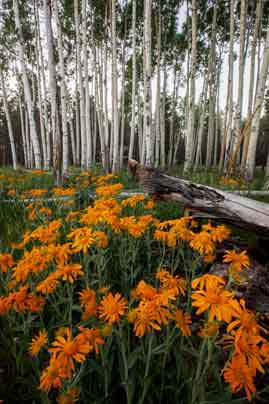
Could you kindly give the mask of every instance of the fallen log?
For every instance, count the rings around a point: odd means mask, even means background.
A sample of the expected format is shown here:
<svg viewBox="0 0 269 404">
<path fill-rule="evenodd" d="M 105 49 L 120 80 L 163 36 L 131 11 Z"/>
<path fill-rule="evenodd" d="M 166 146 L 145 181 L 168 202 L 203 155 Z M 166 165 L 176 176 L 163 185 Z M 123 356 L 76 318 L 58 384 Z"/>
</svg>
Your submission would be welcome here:
<svg viewBox="0 0 269 404">
<path fill-rule="evenodd" d="M 148 193 L 161 200 L 179 202 L 186 208 L 191 210 L 194 217 L 203 217 L 216 220 L 233 225 L 240 228 L 257 233 L 263 236 L 269 236 L 269 204 L 251 199 L 237 194 L 198 184 L 176 177 L 170 176 L 157 169 L 143 166 L 134 160 L 129 160 L 128 165 L 130 173 L 135 177 Z"/>
</svg>

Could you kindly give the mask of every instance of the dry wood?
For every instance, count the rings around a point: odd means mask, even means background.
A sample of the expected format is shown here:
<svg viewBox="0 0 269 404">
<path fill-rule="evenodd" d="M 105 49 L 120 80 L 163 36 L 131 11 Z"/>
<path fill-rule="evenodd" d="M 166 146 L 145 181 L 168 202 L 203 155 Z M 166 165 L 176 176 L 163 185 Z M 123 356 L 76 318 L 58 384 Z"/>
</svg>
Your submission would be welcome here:
<svg viewBox="0 0 269 404">
<path fill-rule="evenodd" d="M 192 182 L 168 175 L 156 169 L 142 166 L 135 160 L 129 160 L 129 169 L 132 175 L 137 179 L 148 193 L 153 194 L 156 198 L 167 201 L 174 201 L 182 204 L 187 208 L 195 212 L 194 216 L 199 217 L 205 217 L 221 221 L 247 230 L 256 232 L 262 235 L 269 235 L 269 204 L 261 202 L 233 193 L 198 184 Z"/>
</svg>

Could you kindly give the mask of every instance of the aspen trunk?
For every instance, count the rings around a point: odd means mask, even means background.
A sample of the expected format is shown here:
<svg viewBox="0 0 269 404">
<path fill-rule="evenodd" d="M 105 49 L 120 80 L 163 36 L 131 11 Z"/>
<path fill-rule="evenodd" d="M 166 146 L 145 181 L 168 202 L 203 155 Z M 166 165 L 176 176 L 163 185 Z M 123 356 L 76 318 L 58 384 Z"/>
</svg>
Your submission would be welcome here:
<svg viewBox="0 0 269 404">
<path fill-rule="evenodd" d="M 3 96 L 3 100 L 5 113 L 8 129 L 8 134 L 10 143 L 12 158 L 13 169 L 16 170 L 17 168 L 17 158 L 15 146 L 13 130 L 8 104 L 4 78 L 3 71 L 1 68 L 0 70 L 1 84 Z"/>
<path fill-rule="evenodd" d="M 160 145 L 161 141 L 160 118 L 160 92 L 161 88 L 160 77 L 160 71 L 161 49 L 161 18 L 160 9 L 159 7 L 158 22 L 158 28 L 157 33 L 158 31 L 157 42 L 157 62 L 156 71 L 157 69 L 156 76 L 157 74 L 156 83 L 156 94 L 155 115 L 155 167 L 158 167 L 160 163 Z"/>
<path fill-rule="evenodd" d="M 256 150 L 259 131 L 262 104 L 264 99 L 266 80 L 268 76 L 269 60 L 269 20 L 268 22 L 266 39 L 264 47 L 263 58 L 257 91 L 257 95 L 255 101 L 254 111 L 256 111 L 252 121 L 248 151 L 246 165 L 246 176 L 248 179 L 252 179 L 254 175 L 255 166 Z"/>
<path fill-rule="evenodd" d="M 165 54 L 164 56 L 163 77 L 163 88 L 162 95 L 161 112 L 161 116 L 160 123 L 161 123 L 160 127 L 161 131 L 160 136 L 161 140 L 160 144 L 161 148 L 161 156 L 160 154 L 161 160 L 161 166 L 164 170 L 165 164 L 165 124 L 166 104 L 166 96 L 167 76 L 167 72 L 165 60 Z"/>
<path fill-rule="evenodd" d="M 262 0 L 258 0 L 256 7 L 256 11 L 255 16 L 256 14 L 255 24 L 252 43 L 251 51 L 250 72 L 249 88 L 248 105 L 247 121 L 251 120 L 253 102 L 254 86 L 255 63 L 256 57 L 256 50 L 258 38 L 259 31 L 261 22 L 262 4 Z M 244 139 L 243 150 L 241 165 L 241 173 L 243 174 L 245 169 L 248 149 L 249 143 L 250 133 L 249 129 L 246 134 Z"/>
<path fill-rule="evenodd" d="M 209 80 L 209 76 L 208 69 L 204 74 L 204 81 L 202 94 L 201 101 L 201 109 L 199 122 L 198 127 L 197 142 L 197 146 L 195 160 L 194 168 L 196 171 L 198 167 L 202 160 L 202 155 L 201 157 L 202 149 L 202 143 L 204 127 L 205 115 L 206 109 L 206 105 L 208 89 Z"/>
<path fill-rule="evenodd" d="M 195 109 L 195 81 L 196 69 L 197 47 L 197 19 L 196 0 L 192 0 L 192 39 L 191 62 L 190 85 L 190 94 L 188 106 L 188 111 L 187 128 L 185 150 L 185 155 L 184 172 L 188 172 L 191 169 L 194 144 L 194 131 Z"/>
<path fill-rule="evenodd" d="M 153 162 L 153 155 L 152 132 L 152 111 L 151 113 L 152 105 L 151 82 L 151 22 L 151 18 L 152 0 L 144 0 L 144 107 L 143 130 L 143 142 L 145 142 L 145 158 L 146 166 L 152 166 Z"/>
<path fill-rule="evenodd" d="M 90 168 L 92 164 L 92 135 L 91 131 L 90 112 L 90 106 L 89 83 L 88 61 L 87 42 L 87 4 L 86 0 L 82 0 L 82 31 L 83 35 L 82 36 L 83 58 L 84 76 L 85 98 L 85 127 L 86 135 L 85 133 L 86 139 L 86 154 L 85 158 L 86 162 L 85 163 L 87 168 Z"/>
<path fill-rule="evenodd" d="M 241 0 L 240 21 L 240 46 L 239 63 L 239 67 L 238 76 L 239 74 L 238 83 L 238 92 L 236 112 L 235 121 L 235 135 L 234 140 L 232 146 L 233 151 L 237 150 L 236 149 L 240 133 L 242 127 L 241 123 L 242 111 L 243 93 L 244 77 L 244 55 L 245 43 L 246 21 L 246 0 Z"/>
<path fill-rule="evenodd" d="M 206 169 L 210 168 L 212 164 L 212 157 L 214 141 L 214 137 L 215 129 L 214 125 L 215 121 L 215 101 L 216 97 L 215 92 L 216 70 L 215 66 L 216 64 L 216 31 L 217 9 L 217 4 L 215 4 L 214 8 L 212 25 L 211 38 L 210 50 L 209 63 L 209 79 L 210 83 L 209 88 L 210 88 L 209 93 L 209 112 L 208 133 L 207 142 L 206 165 Z"/>
<path fill-rule="evenodd" d="M 75 20 L 76 42 L 77 64 L 78 83 L 80 107 L 80 127 L 81 149 L 81 168 L 84 169 L 86 168 L 86 155 L 87 151 L 86 136 L 86 130 L 85 107 L 85 101 L 83 85 L 82 71 L 81 56 L 81 50 L 80 29 L 79 31 L 80 22 L 78 6 L 78 0 L 74 0 L 74 10 Z"/>
<path fill-rule="evenodd" d="M 69 144 L 68 133 L 67 110 L 67 94 L 65 76 L 65 71 L 63 49 L 62 36 L 62 32 L 61 23 L 59 17 L 57 1 L 59 0 L 54 0 L 54 4 L 55 16 L 57 27 L 57 38 L 59 59 L 60 69 L 60 73 L 61 81 L 60 79 L 61 102 L 61 108 L 62 130 L 62 171 L 64 175 L 68 171 L 69 159 Z"/>
<path fill-rule="evenodd" d="M 132 107 L 131 128 L 130 140 L 129 151 L 129 159 L 133 158 L 134 156 L 135 133 L 135 117 L 136 95 L 136 0 L 132 0 Z"/>
<path fill-rule="evenodd" d="M 34 108 L 27 71 L 26 64 L 24 58 L 24 41 L 19 12 L 18 0 L 13 0 L 13 7 L 15 19 L 15 23 L 18 36 L 19 59 L 21 65 L 24 89 L 24 94 L 29 118 L 30 128 L 30 134 L 33 145 L 35 164 L 36 168 L 39 169 L 41 168 L 41 157 L 39 141 L 37 134 L 36 124 L 35 119 L 34 112 Z"/>
<path fill-rule="evenodd" d="M 111 8 L 112 8 L 111 12 L 112 42 L 112 95 L 113 117 L 113 160 L 112 169 L 113 173 L 118 172 L 119 168 L 119 135 L 118 112 L 118 92 L 117 69 L 117 64 L 116 41 L 116 0 L 111 0 Z"/>
</svg>

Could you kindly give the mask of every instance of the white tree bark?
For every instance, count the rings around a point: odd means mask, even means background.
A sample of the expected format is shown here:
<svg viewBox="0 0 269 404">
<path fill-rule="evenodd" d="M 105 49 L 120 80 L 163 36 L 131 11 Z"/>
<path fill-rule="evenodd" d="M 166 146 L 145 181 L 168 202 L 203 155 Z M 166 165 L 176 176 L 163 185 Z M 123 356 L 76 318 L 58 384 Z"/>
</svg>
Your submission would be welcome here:
<svg viewBox="0 0 269 404">
<path fill-rule="evenodd" d="M 158 18 L 158 23 L 157 50 L 157 62 L 156 71 L 157 69 L 156 76 L 156 93 L 155 116 L 155 167 L 158 167 L 160 163 L 160 146 L 161 140 L 160 117 L 160 94 L 161 90 L 160 73 L 161 48 L 161 14 L 159 9 Z"/>
<path fill-rule="evenodd" d="M 56 66 L 54 56 L 53 38 L 52 27 L 52 19 L 51 10 L 49 6 L 48 0 L 43 0 L 43 6 L 46 29 L 46 41 L 48 53 L 48 60 L 49 82 L 50 97 L 51 111 L 52 131 L 53 151 L 53 168 L 56 182 L 58 185 L 61 181 L 61 159 L 60 152 L 61 144 L 59 124 L 59 120 L 57 102 L 57 94 L 56 71 Z"/>
<path fill-rule="evenodd" d="M 208 91 L 209 77 L 208 68 L 207 70 L 204 74 L 204 81 L 202 94 L 201 101 L 201 109 L 199 122 L 198 127 L 197 142 L 197 146 L 195 160 L 194 168 L 196 171 L 198 167 L 202 160 L 201 156 L 202 148 L 202 143 L 204 127 L 206 108 L 207 95 Z"/>
<path fill-rule="evenodd" d="M 118 92 L 117 69 L 117 54 L 116 49 L 117 51 L 116 38 L 116 0 L 111 0 L 111 16 L 112 38 L 112 95 L 113 117 L 113 161 L 112 168 L 113 174 L 119 170 L 119 135 L 118 112 Z"/>
<path fill-rule="evenodd" d="M 152 0 L 144 0 L 144 109 L 143 132 L 143 136 L 145 144 L 145 160 L 146 166 L 152 166 L 153 162 L 153 156 L 152 131 L 152 105 L 151 82 L 151 18 Z"/>
<path fill-rule="evenodd" d="M 136 0 L 132 0 L 132 108 L 131 129 L 130 141 L 129 150 L 129 159 L 132 159 L 134 156 L 135 131 L 135 117 L 136 95 Z"/>
<path fill-rule="evenodd" d="M 64 55 L 63 50 L 62 35 L 62 31 L 58 8 L 58 0 L 53 0 L 54 4 L 55 17 L 57 28 L 57 39 L 59 59 L 60 69 L 60 80 L 61 102 L 61 108 L 62 130 L 62 171 L 64 175 L 68 171 L 69 159 L 69 146 L 68 131 L 67 108 L 67 95 L 65 75 Z"/>
<path fill-rule="evenodd" d="M 78 84 L 79 93 L 80 107 L 80 124 L 81 146 L 81 168 L 84 169 L 86 168 L 86 160 L 87 146 L 86 130 L 85 107 L 85 99 L 83 85 L 82 71 L 81 54 L 81 43 L 79 25 L 80 27 L 80 22 L 78 4 L 78 0 L 74 0 L 75 27 L 76 35 L 76 44 L 77 62 Z"/>
<path fill-rule="evenodd" d="M 235 136 L 232 147 L 233 151 L 236 151 L 237 145 L 239 138 L 241 129 L 242 107 L 243 97 L 244 75 L 244 55 L 245 43 L 246 21 L 246 0 L 241 0 L 240 19 L 240 50 L 239 57 L 238 86 L 237 105 L 236 109 L 235 124 Z"/>
<path fill-rule="evenodd" d="M 91 131 L 90 110 L 90 105 L 89 82 L 88 62 L 87 39 L 87 4 L 86 0 L 82 0 L 82 31 L 83 35 L 82 36 L 83 58 L 84 76 L 85 94 L 85 118 L 86 140 L 86 164 L 87 168 L 90 168 L 92 164 L 92 135 Z"/>
<path fill-rule="evenodd" d="M 208 133 L 207 142 L 206 165 L 206 169 L 209 169 L 212 163 L 212 157 L 214 140 L 215 126 L 214 128 L 215 118 L 215 101 L 216 97 L 215 92 L 216 70 L 216 32 L 217 10 L 217 4 L 215 4 L 214 8 L 212 25 L 211 38 L 210 48 L 209 63 L 209 110 Z"/>
<path fill-rule="evenodd" d="M 43 157 L 43 162 L 44 168 L 46 168 L 47 156 L 46 136 L 44 119 L 43 112 L 43 104 L 41 86 L 41 68 L 39 50 L 39 26 L 37 6 L 36 1 L 34 1 L 34 9 L 35 31 L 35 52 L 37 67 L 37 87 L 38 103 L 39 119 L 40 123 L 41 141 Z"/>
<path fill-rule="evenodd" d="M 195 109 L 195 81 L 196 69 L 197 47 L 197 19 L 196 0 L 192 0 L 192 39 L 191 62 L 190 87 L 190 93 L 188 111 L 189 112 L 188 117 L 186 138 L 185 151 L 185 155 L 184 172 L 188 172 L 191 168 L 193 151 L 194 145 L 194 131 Z"/>
<path fill-rule="evenodd" d="M 3 71 L 1 68 L 0 71 L 1 83 L 3 99 L 5 114 L 7 122 L 9 139 L 10 143 L 12 157 L 13 169 L 16 170 L 17 168 L 17 158 L 15 146 L 13 130 L 10 113 L 9 110 L 7 96 Z"/>
<path fill-rule="evenodd" d="M 41 157 L 39 141 L 37 134 L 36 124 L 34 114 L 34 106 L 32 100 L 32 98 L 29 81 L 27 73 L 26 64 L 24 58 L 24 41 L 19 12 L 18 0 L 13 0 L 13 7 L 15 19 L 15 23 L 18 36 L 19 59 L 21 65 L 24 89 L 24 94 L 29 118 L 30 126 L 30 133 L 33 145 L 35 164 L 36 168 L 41 169 Z"/>
<path fill-rule="evenodd" d="M 248 109 L 247 120 L 249 121 L 251 118 L 252 112 L 253 100 L 255 76 L 255 69 L 256 51 L 259 31 L 260 29 L 262 9 L 262 0 L 257 0 L 256 11 L 255 25 L 253 35 L 251 51 L 250 70 L 249 88 L 248 103 Z M 248 147 L 249 145 L 250 131 L 247 131 L 244 139 L 243 150 L 241 165 L 241 173 L 244 173 L 246 162 Z"/>
<path fill-rule="evenodd" d="M 255 166 L 256 150 L 259 131 L 262 105 L 264 100 L 264 96 L 266 83 L 266 80 L 268 76 L 269 62 L 269 22 L 268 22 L 266 39 L 264 47 L 263 57 L 256 98 L 255 101 L 254 110 L 256 112 L 253 118 L 251 128 L 249 145 L 246 164 L 246 175 L 248 179 L 252 179 L 254 175 Z"/>
<path fill-rule="evenodd" d="M 167 79 L 167 75 L 166 60 L 165 62 L 166 55 L 164 54 L 163 75 L 163 80 L 162 101 L 161 105 L 160 122 L 160 148 L 160 152 L 161 168 L 164 169 L 165 167 L 165 124 L 166 104 L 166 95 Z"/>
</svg>

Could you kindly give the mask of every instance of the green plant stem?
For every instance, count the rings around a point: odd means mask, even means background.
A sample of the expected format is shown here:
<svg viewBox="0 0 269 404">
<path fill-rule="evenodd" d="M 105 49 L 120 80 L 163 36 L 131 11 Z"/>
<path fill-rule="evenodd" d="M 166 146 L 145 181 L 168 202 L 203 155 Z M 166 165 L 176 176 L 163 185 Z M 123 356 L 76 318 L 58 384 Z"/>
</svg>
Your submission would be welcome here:
<svg viewBox="0 0 269 404">
<path fill-rule="evenodd" d="M 149 372 L 151 359 L 152 355 L 152 346 L 154 334 L 151 334 L 149 337 L 148 349 L 147 356 L 145 371 L 144 378 L 144 382 L 142 394 L 139 404 L 143 404 L 146 396 L 148 385 L 148 381 L 146 380 L 148 376 Z"/>
</svg>

